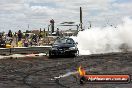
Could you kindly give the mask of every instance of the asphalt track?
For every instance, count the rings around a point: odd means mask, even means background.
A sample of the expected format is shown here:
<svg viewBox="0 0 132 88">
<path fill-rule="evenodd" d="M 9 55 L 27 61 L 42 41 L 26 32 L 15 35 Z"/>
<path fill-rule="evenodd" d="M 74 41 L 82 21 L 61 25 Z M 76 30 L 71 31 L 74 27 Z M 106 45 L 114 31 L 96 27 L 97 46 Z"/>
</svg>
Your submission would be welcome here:
<svg viewBox="0 0 132 88">
<path fill-rule="evenodd" d="M 87 70 L 87 74 L 128 74 L 132 75 L 132 52 L 129 52 L 125 53 L 119 53 L 99 54 L 95 55 L 79 56 L 75 58 L 73 57 L 66 57 L 48 58 L 47 56 L 39 57 L 35 57 L 15 58 L 5 58 L 0 60 L 0 88 L 132 88 L 132 84 L 131 82 L 127 84 L 94 84 L 86 83 L 82 85 L 79 82 L 79 76 L 77 72 L 76 72 L 79 66 L 81 65 Z"/>
</svg>

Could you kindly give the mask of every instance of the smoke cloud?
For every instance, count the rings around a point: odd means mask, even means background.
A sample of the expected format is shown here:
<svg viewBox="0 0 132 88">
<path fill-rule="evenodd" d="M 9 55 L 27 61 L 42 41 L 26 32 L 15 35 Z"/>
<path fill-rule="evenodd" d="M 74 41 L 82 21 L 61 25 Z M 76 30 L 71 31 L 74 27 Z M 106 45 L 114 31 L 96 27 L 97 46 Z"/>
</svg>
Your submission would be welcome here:
<svg viewBox="0 0 132 88">
<path fill-rule="evenodd" d="M 123 23 L 117 26 L 117 28 L 111 26 L 111 27 L 98 28 L 94 28 L 83 30 L 85 31 L 80 31 L 77 36 L 78 37 L 73 37 L 74 40 L 78 42 L 78 47 L 81 55 L 95 54 L 104 53 L 117 52 L 121 52 L 123 50 L 128 50 L 132 49 L 132 20 L 129 18 L 127 17 L 123 19 Z"/>
</svg>

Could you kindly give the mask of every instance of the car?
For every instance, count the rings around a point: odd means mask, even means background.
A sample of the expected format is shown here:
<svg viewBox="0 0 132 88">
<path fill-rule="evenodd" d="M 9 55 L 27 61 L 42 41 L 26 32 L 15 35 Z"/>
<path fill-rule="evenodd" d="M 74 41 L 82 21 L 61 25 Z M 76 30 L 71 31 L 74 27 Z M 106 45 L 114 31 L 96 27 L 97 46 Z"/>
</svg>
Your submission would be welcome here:
<svg viewBox="0 0 132 88">
<path fill-rule="evenodd" d="M 60 38 L 56 39 L 49 51 L 49 57 L 51 57 L 63 55 L 74 56 L 75 57 L 79 55 L 79 51 L 77 47 L 77 42 L 76 42 L 71 38 Z"/>
</svg>

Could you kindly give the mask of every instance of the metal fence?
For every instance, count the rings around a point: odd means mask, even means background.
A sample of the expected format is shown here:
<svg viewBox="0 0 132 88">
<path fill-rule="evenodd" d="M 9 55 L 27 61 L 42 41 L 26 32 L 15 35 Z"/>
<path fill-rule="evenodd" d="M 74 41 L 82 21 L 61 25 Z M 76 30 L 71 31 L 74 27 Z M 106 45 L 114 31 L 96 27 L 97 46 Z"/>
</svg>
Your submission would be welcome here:
<svg viewBox="0 0 132 88">
<path fill-rule="evenodd" d="M 17 54 L 25 54 L 38 53 L 48 53 L 49 50 L 51 46 L 37 46 L 33 47 L 22 47 L 8 48 L 0 48 L 0 55 L 4 55 Z"/>
</svg>

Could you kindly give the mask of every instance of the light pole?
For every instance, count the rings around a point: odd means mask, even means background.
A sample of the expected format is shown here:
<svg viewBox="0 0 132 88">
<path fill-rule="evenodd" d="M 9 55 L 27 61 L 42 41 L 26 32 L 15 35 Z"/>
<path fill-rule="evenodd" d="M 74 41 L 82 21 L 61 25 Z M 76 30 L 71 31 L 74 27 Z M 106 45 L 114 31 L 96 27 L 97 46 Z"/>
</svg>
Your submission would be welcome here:
<svg viewBox="0 0 132 88">
<path fill-rule="evenodd" d="M 82 30 L 82 7 L 80 7 L 80 27 Z"/>
</svg>

